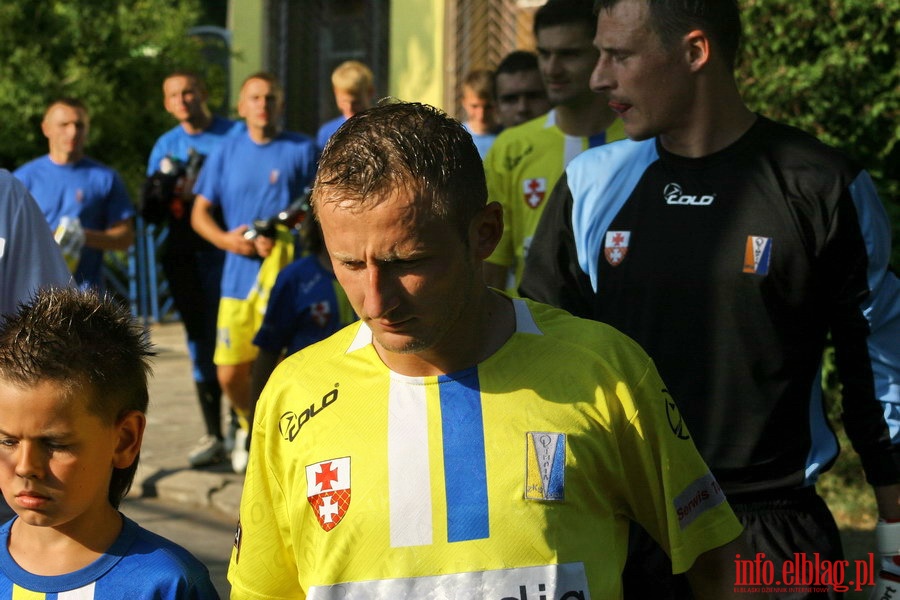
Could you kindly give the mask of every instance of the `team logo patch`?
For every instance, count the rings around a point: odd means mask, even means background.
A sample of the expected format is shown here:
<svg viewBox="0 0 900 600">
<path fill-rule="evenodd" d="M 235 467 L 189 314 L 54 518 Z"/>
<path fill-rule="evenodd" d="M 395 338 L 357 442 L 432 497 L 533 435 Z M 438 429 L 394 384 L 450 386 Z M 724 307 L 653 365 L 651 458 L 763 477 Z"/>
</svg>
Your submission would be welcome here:
<svg viewBox="0 0 900 600">
<path fill-rule="evenodd" d="M 280 176 L 280 170 L 278 169 L 273 169 L 270 173 L 269 177 L 269 181 L 271 185 L 275 185 L 278 181 Z"/>
<path fill-rule="evenodd" d="M 615 267 L 622 263 L 627 253 L 630 237 L 630 231 L 607 231 L 604 246 L 604 255 L 607 261 L 611 266 Z"/>
<path fill-rule="evenodd" d="M 772 239 L 767 237 L 753 236 L 748 236 L 746 241 L 743 268 L 743 273 L 750 273 L 760 275 L 767 275 L 769 270 L 772 247 Z"/>
<path fill-rule="evenodd" d="M 343 519 L 349 507 L 351 497 L 350 468 L 350 457 L 344 457 L 324 461 L 306 466 L 307 488 L 308 499 L 320 524 L 325 531 L 330 531 Z"/>
<path fill-rule="evenodd" d="M 75 192 L 75 199 L 77 203 L 82 204 L 84 200 L 84 193 L 82 189 L 78 188 Z"/>
<path fill-rule="evenodd" d="M 330 322 L 331 310 L 329 302 L 325 301 L 321 301 L 310 306 L 310 315 L 313 322 L 320 327 L 325 327 Z"/>
<path fill-rule="evenodd" d="M 523 180 L 523 191 L 525 203 L 532 208 L 537 208 L 543 201 L 546 195 L 547 187 L 547 182 L 546 178 L 535 178 Z"/>
<path fill-rule="evenodd" d="M 562 433 L 536 432 L 527 432 L 526 437 L 526 477 L 524 498 L 532 500 L 550 500 L 559 501 L 564 500 L 564 480 L 566 460 L 566 435 Z"/>
</svg>

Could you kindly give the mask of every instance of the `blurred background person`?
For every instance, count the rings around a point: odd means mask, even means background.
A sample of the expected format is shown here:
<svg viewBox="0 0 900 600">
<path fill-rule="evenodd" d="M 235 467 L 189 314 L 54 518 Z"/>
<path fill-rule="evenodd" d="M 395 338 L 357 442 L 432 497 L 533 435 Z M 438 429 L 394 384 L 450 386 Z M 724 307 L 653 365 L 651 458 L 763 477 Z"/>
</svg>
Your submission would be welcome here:
<svg viewBox="0 0 900 600">
<path fill-rule="evenodd" d="M 374 77 L 370 68 L 360 61 L 350 60 L 342 63 L 332 71 L 331 81 L 336 105 L 341 114 L 333 119 L 323 124 L 317 131 L 316 142 L 319 154 L 323 150 L 326 143 L 331 136 L 347 119 L 371 106 L 375 95 Z"/>
<path fill-rule="evenodd" d="M 193 72 L 174 71 L 165 78 L 162 85 L 164 108 L 179 123 L 159 137 L 152 149 L 148 163 L 142 203 L 144 219 L 168 225 L 168 238 L 160 258 L 174 304 L 184 325 L 198 399 L 206 431 L 188 455 L 189 465 L 196 467 L 217 463 L 225 458 L 226 452 L 222 429 L 221 401 L 222 391 L 218 382 L 213 357 L 215 349 L 217 314 L 225 252 L 198 235 L 191 226 L 190 219 L 194 198 L 194 184 L 205 159 L 225 138 L 236 131 L 236 122 L 213 114 L 208 106 L 208 91 L 202 78 Z"/>
<path fill-rule="evenodd" d="M 466 118 L 463 124 L 472 137 L 480 156 L 484 158 L 496 138 L 502 127 L 497 119 L 494 88 L 494 76 L 493 71 L 486 69 L 476 69 L 466 74 L 461 86 L 461 96 L 460 101 Z"/>
<path fill-rule="evenodd" d="M 48 154 L 28 162 L 15 171 L 14 175 L 23 182 L 39 205 L 50 227 L 63 247 L 69 250 L 67 259 L 79 287 L 103 289 L 103 251 L 108 250 L 127 250 L 134 241 L 133 219 L 135 211 L 122 179 L 115 170 L 85 155 L 84 148 L 89 132 L 89 116 L 87 108 L 79 99 L 62 98 L 52 102 L 47 108 L 42 123 L 42 131 L 48 142 L 49 150 Z M 68 240 L 78 240 L 70 245 Z"/>
<path fill-rule="evenodd" d="M 505 56 L 494 71 L 494 84 L 496 100 L 496 115 L 503 128 L 509 128 L 524 123 L 548 112 L 551 107 L 540 73 L 537 54 L 523 50 L 515 50 Z"/>
</svg>

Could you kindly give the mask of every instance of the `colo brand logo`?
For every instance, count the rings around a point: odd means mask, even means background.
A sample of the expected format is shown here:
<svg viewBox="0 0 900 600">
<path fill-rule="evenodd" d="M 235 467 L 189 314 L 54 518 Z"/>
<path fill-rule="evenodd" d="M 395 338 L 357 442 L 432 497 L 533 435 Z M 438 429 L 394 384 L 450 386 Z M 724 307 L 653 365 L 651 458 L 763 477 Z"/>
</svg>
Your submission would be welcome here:
<svg viewBox="0 0 900 600">
<path fill-rule="evenodd" d="M 663 194 L 668 205 L 706 206 L 711 205 L 715 199 L 715 195 L 703 195 L 699 196 L 695 195 L 685 194 L 679 184 L 675 183 L 671 183 L 665 186 Z"/>
<path fill-rule="evenodd" d="M 318 407 L 313 403 L 299 414 L 292 411 L 287 411 L 280 416 L 278 426 L 280 435 L 287 441 L 292 442 L 299 433 L 300 429 L 312 418 L 318 415 L 326 408 L 333 404 L 338 398 L 338 384 L 336 383 L 335 388 L 324 395 L 321 400 Z"/>
</svg>

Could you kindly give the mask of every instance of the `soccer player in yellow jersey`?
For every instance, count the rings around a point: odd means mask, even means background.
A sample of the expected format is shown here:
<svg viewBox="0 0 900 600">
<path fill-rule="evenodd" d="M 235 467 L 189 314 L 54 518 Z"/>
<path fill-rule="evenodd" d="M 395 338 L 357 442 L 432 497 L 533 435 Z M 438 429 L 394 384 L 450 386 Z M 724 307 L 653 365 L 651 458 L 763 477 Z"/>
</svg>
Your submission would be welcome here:
<svg viewBox="0 0 900 600">
<path fill-rule="evenodd" d="M 604 99 L 591 91 L 589 81 L 599 53 L 592 43 L 596 26 L 592 0 L 553 0 L 543 5 L 535 14 L 534 27 L 539 69 L 552 109 L 546 114 L 501 132 L 484 159 L 490 201 L 500 202 L 504 210 L 504 235 L 484 266 L 486 281 L 493 287 L 515 291 L 520 282 L 529 246 L 552 189 L 570 161 L 583 151 L 625 137 L 622 125 Z"/>
<path fill-rule="evenodd" d="M 740 525 L 694 445 L 689 432 L 650 359 L 634 342 L 608 326 L 490 289 L 483 281 L 482 264 L 502 234 L 502 208 L 489 202 L 479 153 L 462 125 L 431 106 L 393 102 L 355 115 L 332 137 L 321 158 L 312 199 L 336 275 L 361 321 L 287 358 L 273 373 L 257 406 L 241 510 L 241 519 L 229 570 L 233 598 L 370 599 L 374 598 L 619 599 L 630 521 L 639 522 L 670 554 L 674 571 L 687 573 L 697 598 L 729 599 L 734 593 L 734 559 L 743 549 Z"/>
</svg>

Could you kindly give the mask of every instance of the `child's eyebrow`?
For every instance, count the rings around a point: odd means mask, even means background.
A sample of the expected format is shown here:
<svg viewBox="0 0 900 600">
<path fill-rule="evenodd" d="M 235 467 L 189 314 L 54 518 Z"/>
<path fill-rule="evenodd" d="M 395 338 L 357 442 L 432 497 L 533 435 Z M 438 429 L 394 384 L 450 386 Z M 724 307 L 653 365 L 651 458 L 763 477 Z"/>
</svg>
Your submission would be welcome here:
<svg viewBox="0 0 900 600">
<path fill-rule="evenodd" d="M 42 432 L 40 435 L 34 436 L 27 436 L 33 439 L 44 440 L 54 440 L 65 439 L 73 436 L 75 432 L 67 430 L 53 431 Z M 8 432 L 1 427 L 0 428 L 0 436 L 11 437 L 18 438 L 22 436 Z"/>
</svg>

